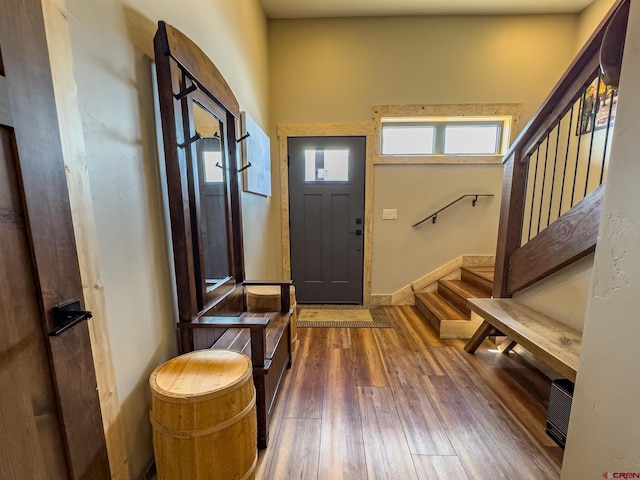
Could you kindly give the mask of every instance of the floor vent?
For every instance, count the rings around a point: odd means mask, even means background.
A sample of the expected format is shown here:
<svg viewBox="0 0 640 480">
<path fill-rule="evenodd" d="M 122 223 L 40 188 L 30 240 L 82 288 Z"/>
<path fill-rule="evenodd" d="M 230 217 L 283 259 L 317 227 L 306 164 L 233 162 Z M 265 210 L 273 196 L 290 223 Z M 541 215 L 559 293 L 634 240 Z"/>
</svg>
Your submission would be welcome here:
<svg viewBox="0 0 640 480">
<path fill-rule="evenodd" d="M 574 385 L 571 381 L 564 379 L 559 379 L 552 382 L 550 396 L 546 432 L 557 444 L 563 448 L 565 447 L 570 415 L 574 389 Z"/>
</svg>

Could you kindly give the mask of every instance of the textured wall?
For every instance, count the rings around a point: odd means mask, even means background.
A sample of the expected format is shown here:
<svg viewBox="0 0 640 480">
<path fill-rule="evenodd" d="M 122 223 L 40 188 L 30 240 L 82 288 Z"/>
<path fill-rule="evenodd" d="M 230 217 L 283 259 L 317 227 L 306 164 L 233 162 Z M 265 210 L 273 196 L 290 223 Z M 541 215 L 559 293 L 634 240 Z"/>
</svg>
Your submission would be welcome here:
<svg viewBox="0 0 640 480">
<path fill-rule="evenodd" d="M 619 94 L 619 104 L 612 148 L 612 155 L 595 258 L 578 373 L 562 474 L 563 480 L 573 480 L 602 477 L 604 473 L 633 473 L 640 476 L 640 432 L 638 428 L 638 398 L 640 394 L 640 377 L 638 373 L 638 345 L 640 334 L 638 285 L 640 281 L 640 218 L 638 182 L 640 171 L 637 152 L 640 147 L 640 95 L 636 89 L 640 78 L 640 4 L 631 1 L 630 23 L 628 29 Z M 632 478 L 618 475 L 606 478 Z"/>
</svg>

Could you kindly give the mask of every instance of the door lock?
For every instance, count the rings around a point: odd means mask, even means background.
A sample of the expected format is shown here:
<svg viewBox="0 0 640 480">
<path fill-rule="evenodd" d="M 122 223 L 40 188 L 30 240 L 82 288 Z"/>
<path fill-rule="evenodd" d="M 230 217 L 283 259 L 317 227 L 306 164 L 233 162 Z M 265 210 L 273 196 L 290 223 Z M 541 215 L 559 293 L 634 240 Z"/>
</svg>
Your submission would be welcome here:
<svg viewBox="0 0 640 480">
<path fill-rule="evenodd" d="M 362 235 L 362 230 L 360 229 L 358 229 L 352 232 L 348 232 L 351 234 L 356 234 L 354 235 L 358 236 Z"/>
</svg>

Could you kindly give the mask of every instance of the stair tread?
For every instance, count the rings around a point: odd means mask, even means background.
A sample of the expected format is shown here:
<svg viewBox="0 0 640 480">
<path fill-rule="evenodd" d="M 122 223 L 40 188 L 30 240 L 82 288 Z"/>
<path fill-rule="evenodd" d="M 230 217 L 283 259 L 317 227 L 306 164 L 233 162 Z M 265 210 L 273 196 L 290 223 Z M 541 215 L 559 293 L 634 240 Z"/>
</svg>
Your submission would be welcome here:
<svg viewBox="0 0 640 480">
<path fill-rule="evenodd" d="M 461 280 L 439 280 L 439 283 L 453 291 L 455 293 L 464 298 L 487 298 L 491 296 L 483 290 Z"/>
<path fill-rule="evenodd" d="M 494 279 L 494 272 L 495 268 L 492 266 L 463 266 L 462 269 L 470 272 L 492 283 L 493 283 Z"/>
<path fill-rule="evenodd" d="M 415 297 L 419 300 L 440 320 L 454 320 L 469 321 L 469 319 L 462 313 L 441 296 L 436 293 L 421 292 L 417 292 Z"/>
</svg>

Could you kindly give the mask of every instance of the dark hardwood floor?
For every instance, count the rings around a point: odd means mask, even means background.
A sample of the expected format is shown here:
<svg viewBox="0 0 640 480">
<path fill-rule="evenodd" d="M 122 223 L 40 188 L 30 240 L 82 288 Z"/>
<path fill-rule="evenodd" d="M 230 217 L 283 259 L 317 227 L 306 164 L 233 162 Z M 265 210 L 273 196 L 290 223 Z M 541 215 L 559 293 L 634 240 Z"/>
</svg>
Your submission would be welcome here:
<svg viewBox="0 0 640 480">
<path fill-rule="evenodd" d="M 297 350 L 272 421 L 270 446 L 261 452 L 256 472 L 256 479 L 346 479 L 350 480 L 369 479 L 480 479 L 559 479 L 562 451 L 544 432 L 550 381 L 516 354 L 502 355 L 487 341 L 473 356 L 463 352 L 464 341 L 442 340 L 427 326 L 413 307 L 402 306 L 385 309 L 395 328 L 379 329 L 299 328 Z"/>
</svg>

